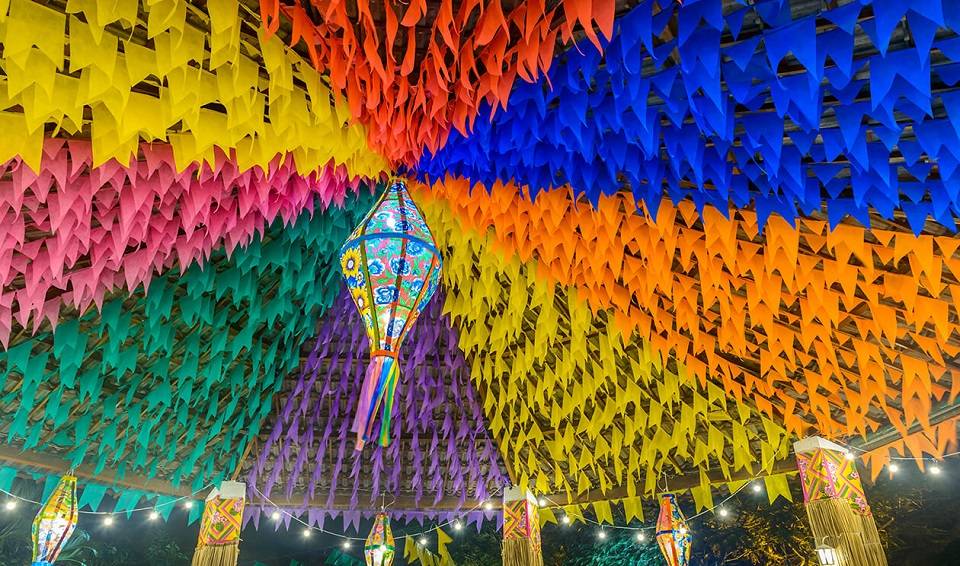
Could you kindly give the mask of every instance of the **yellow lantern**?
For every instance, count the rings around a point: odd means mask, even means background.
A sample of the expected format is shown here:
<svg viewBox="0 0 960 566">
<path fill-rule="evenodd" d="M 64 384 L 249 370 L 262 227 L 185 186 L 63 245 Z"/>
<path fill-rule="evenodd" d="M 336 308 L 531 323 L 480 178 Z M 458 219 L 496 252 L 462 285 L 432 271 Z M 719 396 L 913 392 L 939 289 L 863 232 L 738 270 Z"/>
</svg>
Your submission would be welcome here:
<svg viewBox="0 0 960 566">
<path fill-rule="evenodd" d="M 78 519 L 78 509 L 76 493 L 76 477 L 69 475 L 62 477 L 34 520 L 32 529 L 33 549 L 33 557 L 32 566 L 52 566 L 75 529 Z"/>
<path fill-rule="evenodd" d="M 386 514 L 381 512 L 377 514 L 372 528 L 365 542 L 364 551 L 366 566 L 392 566 L 394 560 L 395 550 L 395 542 L 390 525 L 390 521 Z"/>
</svg>

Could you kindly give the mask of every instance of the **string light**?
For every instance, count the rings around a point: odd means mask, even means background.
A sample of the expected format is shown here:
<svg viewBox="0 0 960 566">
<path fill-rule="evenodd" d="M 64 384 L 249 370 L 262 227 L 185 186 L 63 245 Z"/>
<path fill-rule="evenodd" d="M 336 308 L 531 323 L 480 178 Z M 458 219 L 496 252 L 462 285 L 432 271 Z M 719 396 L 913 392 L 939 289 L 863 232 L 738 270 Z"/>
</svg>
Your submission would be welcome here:
<svg viewBox="0 0 960 566">
<path fill-rule="evenodd" d="M 751 488 L 754 493 L 759 494 L 761 493 L 763 489 L 759 481 L 756 481 L 752 483 L 752 487 Z"/>
<path fill-rule="evenodd" d="M 725 518 L 729 516 L 729 512 L 726 508 L 721 506 L 717 509 L 717 513 L 721 518 Z"/>
<path fill-rule="evenodd" d="M 493 505 L 491 501 L 487 501 L 483 503 L 483 507 L 485 511 L 490 511 L 493 509 Z"/>
<path fill-rule="evenodd" d="M 152 511 L 148 516 L 149 520 L 154 521 L 155 521 L 160 518 L 160 514 L 156 511 Z"/>
<path fill-rule="evenodd" d="M 254 491 L 267 505 L 272 506 L 275 510 L 270 516 L 279 519 L 281 512 L 286 515 L 292 520 L 304 526 L 303 537 L 309 537 L 313 530 L 348 541 L 355 541 L 364 542 L 363 538 L 352 537 L 339 533 L 325 530 L 320 527 L 311 526 L 298 517 L 283 511 L 265 494 L 253 486 Z M 407 538 L 415 540 L 417 545 L 426 546 L 429 541 L 425 536 L 434 530 L 438 530 L 450 525 L 456 530 L 461 530 L 465 524 L 459 517 L 446 522 L 438 524 L 424 532 L 398 535 L 394 538 L 400 539 Z M 483 508 L 492 509 L 494 505 L 490 500 L 478 503 L 473 507 L 462 512 L 468 515 Z"/>
<path fill-rule="evenodd" d="M 891 462 L 888 466 L 888 469 L 890 473 L 895 473 L 899 470 L 899 466 L 895 463 Z"/>
<path fill-rule="evenodd" d="M 564 525 L 568 525 L 571 523 L 571 519 L 570 518 L 568 515 L 564 515 L 561 520 L 561 521 L 563 524 Z"/>
<path fill-rule="evenodd" d="M 184 508 L 189 510 L 192 509 L 194 504 L 192 500 L 187 500 L 184 504 Z"/>
<path fill-rule="evenodd" d="M 107 527 L 112 526 L 114 522 L 114 520 L 112 516 L 106 516 L 103 521 L 103 525 Z"/>
<path fill-rule="evenodd" d="M 345 540 L 342 544 L 342 547 L 346 550 L 350 549 L 351 545 L 349 540 Z"/>
<path fill-rule="evenodd" d="M 845 456 L 846 460 L 850 461 L 854 461 L 857 457 L 852 453 L 854 452 L 846 451 Z"/>
<path fill-rule="evenodd" d="M 279 521 L 281 517 L 280 513 L 278 511 L 274 511 L 271 516 L 271 519 L 275 521 Z"/>
<path fill-rule="evenodd" d="M 544 498 L 540 498 L 538 502 L 539 507 L 546 507 L 548 503 L 546 499 Z"/>
<path fill-rule="evenodd" d="M 605 531 L 601 529 L 598 533 L 597 535 L 600 540 L 605 540 L 607 537 L 607 535 Z"/>
<path fill-rule="evenodd" d="M 12 511 L 16 509 L 17 505 L 16 501 L 14 500 L 8 500 L 4 505 L 5 510 L 10 511 Z"/>
<path fill-rule="evenodd" d="M 942 470 L 938 465 L 934 464 L 929 469 L 930 473 L 934 475 L 940 475 L 942 471 Z"/>
<path fill-rule="evenodd" d="M 645 534 L 641 531 L 638 531 L 635 536 L 636 540 L 641 543 L 645 542 L 646 538 Z"/>
</svg>

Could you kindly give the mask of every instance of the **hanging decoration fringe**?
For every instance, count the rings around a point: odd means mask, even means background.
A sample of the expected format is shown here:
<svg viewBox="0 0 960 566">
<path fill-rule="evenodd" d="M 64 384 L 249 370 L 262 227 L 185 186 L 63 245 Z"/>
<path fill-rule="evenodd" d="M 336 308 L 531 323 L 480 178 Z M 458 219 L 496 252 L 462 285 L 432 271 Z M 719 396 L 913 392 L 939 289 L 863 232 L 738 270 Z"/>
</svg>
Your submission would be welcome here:
<svg viewBox="0 0 960 566">
<path fill-rule="evenodd" d="M 504 490 L 503 503 L 503 541 L 502 562 L 504 566 L 543 566 L 539 514 L 536 500 L 530 492 L 518 487 L 509 487 Z"/>
<path fill-rule="evenodd" d="M 809 437 L 794 444 L 803 490 L 805 506 L 816 545 L 830 547 L 836 550 L 838 566 L 888 566 L 873 515 L 867 502 L 855 461 L 846 459 L 846 449 L 820 437 Z"/>
<path fill-rule="evenodd" d="M 245 484 L 241 482 L 224 481 L 218 489 L 213 489 L 206 499 L 197 547 L 192 562 L 192 566 L 236 566 L 239 558 L 239 545 L 244 506 Z"/>
<path fill-rule="evenodd" d="M 75 529 L 78 521 L 78 509 L 76 492 L 77 480 L 75 476 L 66 475 L 61 478 L 53 491 L 41 508 L 34 521 L 32 528 L 33 550 L 32 566 L 52 566 L 55 562 Z"/>
<path fill-rule="evenodd" d="M 686 566 L 690 564 L 692 538 L 683 513 L 676 501 L 676 497 L 673 493 L 661 495 L 660 511 L 657 522 L 656 539 L 668 566 Z"/>
<path fill-rule="evenodd" d="M 352 429 L 357 435 L 356 449 L 361 451 L 365 443 L 375 439 L 382 447 L 389 444 L 395 390 L 399 379 L 398 352 L 404 338 L 430 300 L 438 286 L 441 260 L 432 236 L 419 209 L 411 199 L 404 181 L 394 180 L 341 248 L 340 261 L 343 275 L 352 298 L 364 322 L 371 350 L 371 359 L 366 375 Z M 382 412 L 379 434 L 374 435 L 373 429 L 378 410 Z"/>
<path fill-rule="evenodd" d="M 352 428 L 354 432 L 361 433 L 363 440 L 374 439 L 373 430 L 376 414 L 381 407 L 383 415 L 381 421 L 380 431 L 377 437 L 378 443 L 384 446 L 389 445 L 389 432 L 393 409 L 393 401 L 399 374 L 399 367 L 393 352 L 379 351 L 374 353 L 368 367 Z"/>
</svg>

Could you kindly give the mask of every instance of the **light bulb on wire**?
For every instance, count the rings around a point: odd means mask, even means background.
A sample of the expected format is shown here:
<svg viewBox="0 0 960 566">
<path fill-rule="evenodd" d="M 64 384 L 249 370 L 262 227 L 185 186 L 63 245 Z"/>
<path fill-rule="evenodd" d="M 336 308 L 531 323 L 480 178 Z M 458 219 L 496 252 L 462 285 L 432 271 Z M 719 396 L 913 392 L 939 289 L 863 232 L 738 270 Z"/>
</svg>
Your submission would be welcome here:
<svg viewBox="0 0 960 566">
<path fill-rule="evenodd" d="M 605 531 L 601 529 L 598 533 L 598 535 L 597 535 L 600 540 L 605 540 L 607 537 L 607 535 Z"/>
<path fill-rule="evenodd" d="M 189 510 L 193 508 L 194 504 L 195 503 L 191 500 L 187 500 L 184 504 L 184 508 Z"/>
<path fill-rule="evenodd" d="M 890 473 L 895 473 L 899 471 L 899 466 L 895 463 L 891 462 L 888 466 L 888 469 Z"/>
<path fill-rule="evenodd" d="M 493 505 L 491 501 L 487 501 L 483 503 L 483 509 L 486 511 L 490 511 L 493 509 Z"/>
<path fill-rule="evenodd" d="M 563 524 L 564 525 L 568 525 L 571 523 L 571 519 L 570 518 L 568 515 L 564 515 L 561 520 L 561 521 Z"/>
<path fill-rule="evenodd" d="M 14 500 L 8 500 L 4 505 L 4 509 L 7 511 L 12 511 L 16 509 L 17 505 L 16 501 Z"/>
<path fill-rule="evenodd" d="M 759 481 L 757 481 L 753 483 L 751 488 L 754 493 L 759 494 L 761 493 L 763 488 L 762 487 Z"/>
<path fill-rule="evenodd" d="M 462 529 L 462 523 L 458 520 L 453 521 L 453 526 L 454 530 L 459 531 Z"/>
<path fill-rule="evenodd" d="M 538 501 L 538 506 L 542 508 L 542 507 L 546 507 L 548 503 L 546 499 L 544 498 L 540 498 Z"/>
<path fill-rule="evenodd" d="M 311 536 L 311 532 L 309 528 L 305 528 L 302 533 L 303 537 L 306 538 L 310 537 Z"/>
<path fill-rule="evenodd" d="M 114 520 L 111 516 L 107 516 L 103 521 L 103 525 L 107 527 L 112 526 L 114 521 Z"/>
<path fill-rule="evenodd" d="M 939 475 L 942 473 L 942 469 L 936 464 L 932 464 L 934 465 L 930 466 L 929 470 L 932 475 Z"/>
<path fill-rule="evenodd" d="M 426 546 L 428 541 L 427 540 L 425 537 L 421 537 L 418 542 L 419 545 L 422 546 Z"/>
<path fill-rule="evenodd" d="M 160 514 L 155 510 L 150 512 L 149 517 L 148 515 L 149 520 L 154 521 L 158 520 L 160 518 Z"/>
<path fill-rule="evenodd" d="M 345 540 L 342 544 L 342 546 L 345 550 L 349 550 L 351 545 L 350 541 L 349 540 Z"/>
<path fill-rule="evenodd" d="M 275 521 L 279 521 L 281 517 L 279 512 L 278 511 L 274 511 L 271 516 L 271 519 Z"/>
<path fill-rule="evenodd" d="M 646 538 L 645 534 L 641 531 L 638 531 L 635 536 L 637 542 L 645 542 Z"/>
<path fill-rule="evenodd" d="M 717 510 L 718 517 L 725 518 L 729 516 L 729 512 L 726 508 L 721 506 Z"/>
</svg>

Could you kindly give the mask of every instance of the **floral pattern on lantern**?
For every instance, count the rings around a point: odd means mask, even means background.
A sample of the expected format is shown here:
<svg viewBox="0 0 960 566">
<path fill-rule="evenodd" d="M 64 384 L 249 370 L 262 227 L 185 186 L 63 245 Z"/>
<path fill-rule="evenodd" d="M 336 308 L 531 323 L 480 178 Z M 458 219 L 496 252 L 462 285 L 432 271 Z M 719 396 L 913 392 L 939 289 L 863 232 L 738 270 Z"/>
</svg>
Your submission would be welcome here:
<svg viewBox="0 0 960 566">
<path fill-rule="evenodd" d="M 390 524 L 390 519 L 383 513 L 378 513 L 376 517 L 372 528 L 365 542 L 364 551 L 366 566 L 390 566 L 393 564 L 395 552 L 395 543 Z"/>
<path fill-rule="evenodd" d="M 76 492 L 77 482 L 76 476 L 65 475 L 59 481 L 54 490 L 43 505 L 35 519 L 32 526 L 33 554 L 32 566 L 50 566 L 54 564 L 76 527 L 78 519 L 78 509 Z"/>
<path fill-rule="evenodd" d="M 660 510 L 657 522 L 656 539 L 668 566 L 686 566 L 690 564 L 692 536 L 689 531 L 685 518 L 677 502 L 674 494 L 665 494 L 661 496 Z"/>
<path fill-rule="evenodd" d="M 362 449 L 365 443 L 376 439 L 383 446 L 388 445 L 394 393 L 399 376 L 398 353 L 404 338 L 437 289 L 442 262 L 429 228 L 402 180 L 394 180 L 388 187 L 375 205 L 342 246 L 340 254 L 342 273 L 353 300 L 363 320 L 370 345 L 371 357 L 352 429 L 357 435 L 357 450 Z M 379 433 L 372 430 L 379 410 L 382 414 Z"/>
</svg>

